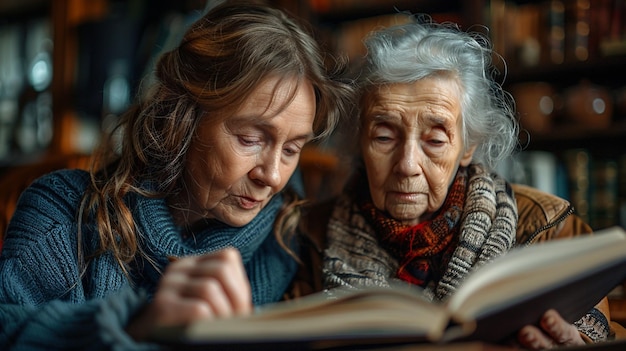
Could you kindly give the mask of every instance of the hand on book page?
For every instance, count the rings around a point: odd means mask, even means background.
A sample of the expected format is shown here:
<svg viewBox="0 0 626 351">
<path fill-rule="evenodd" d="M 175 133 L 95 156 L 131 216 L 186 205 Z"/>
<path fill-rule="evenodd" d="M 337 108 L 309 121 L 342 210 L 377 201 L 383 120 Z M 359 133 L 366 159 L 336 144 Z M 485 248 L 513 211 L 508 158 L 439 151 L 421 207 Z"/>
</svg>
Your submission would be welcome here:
<svg viewBox="0 0 626 351">
<path fill-rule="evenodd" d="M 445 343 L 455 341 L 482 341 L 497 343 L 512 337 L 522 326 L 536 324 L 546 311 L 553 308 L 570 323 L 580 318 L 626 277 L 626 233 L 617 226 L 592 235 L 563 240 L 556 240 L 517 249 L 493 261 L 471 274 L 453 297 L 444 304 L 430 302 L 423 298 L 420 290 L 408 287 L 391 289 L 375 288 L 347 291 L 330 300 L 324 292 L 289 301 L 281 302 L 259 310 L 253 316 L 201 321 L 184 326 L 164 329 L 154 336 L 155 341 L 179 346 L 200 345 L 229 348 L 237 344 L 259 349 L 290 345 L 305 345 L 310 349 L 323 349 L 349 345 L 415 343 Z"/>
</svg>

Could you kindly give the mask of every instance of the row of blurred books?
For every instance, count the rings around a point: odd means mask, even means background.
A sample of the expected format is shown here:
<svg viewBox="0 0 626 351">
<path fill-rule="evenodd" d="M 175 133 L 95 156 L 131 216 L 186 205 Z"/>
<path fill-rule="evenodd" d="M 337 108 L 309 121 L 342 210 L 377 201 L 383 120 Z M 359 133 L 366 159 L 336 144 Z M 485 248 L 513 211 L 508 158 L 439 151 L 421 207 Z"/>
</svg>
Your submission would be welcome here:
<svg viewBox="0 0 626 351">
<path fill-rule="evenodd" d="M 604 157 L 592 154 L 588 149 L 581 148 L 567 150 L 559 154 L 546 151 L 524 151 L 501 163 L 498 168 L 498 172 L 512 182 L 526 184 L 567 199 L 573 204 L 576 212 L 580 216 L 595 229 L 600 229 L 616 225 L 626 226 L 626 154 L 616 157 Z"/>
<path fill-rule="evenodd" d="M 491 0 L 489 13 L 494 41 L 495 49 L 506 57 L 509 62 L 521 66 L 545 65 L 584 61 L 595 58 L 626 54 L 626 0 L 561 0 L 527 1 Z"/>
</svg>

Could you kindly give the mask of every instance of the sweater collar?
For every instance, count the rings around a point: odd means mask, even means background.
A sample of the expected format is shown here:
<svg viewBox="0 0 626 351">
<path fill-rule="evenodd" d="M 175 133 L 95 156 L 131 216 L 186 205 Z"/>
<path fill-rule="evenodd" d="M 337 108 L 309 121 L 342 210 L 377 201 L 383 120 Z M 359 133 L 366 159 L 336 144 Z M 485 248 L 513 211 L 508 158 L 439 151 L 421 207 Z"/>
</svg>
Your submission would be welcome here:
<svg viewBox="0 0 626 351">
<path fill-rule="evenodd" d="M 138 221 L 138 229 L 140 233 L 142 247 L 153 257 L 164 258 L 168 256 L 182 256 L 203 254 L 229 247 L 235 247 L 240 251 L 244 263 L 248 262 L 256 250 L 272 231 L 274 221 L 283 201 L 280 194 L 274 196 L 261 212 L 248 224 L 242 227 L 232 227 L 217 221 L 208 222 L 206 227 L 192 235 L 183 235 L 184 229 L 176 225 L 168 207 L 165 199 L 156 199 L 141 197 L 136 197 L 134 202 L 133 211 Z"/>
</svg>

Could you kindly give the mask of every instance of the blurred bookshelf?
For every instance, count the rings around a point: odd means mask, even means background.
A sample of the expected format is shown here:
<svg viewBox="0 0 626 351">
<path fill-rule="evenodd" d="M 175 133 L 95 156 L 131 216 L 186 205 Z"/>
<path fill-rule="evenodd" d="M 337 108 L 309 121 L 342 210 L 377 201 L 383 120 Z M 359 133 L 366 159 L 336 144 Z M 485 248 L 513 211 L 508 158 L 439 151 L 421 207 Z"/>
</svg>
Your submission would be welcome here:
<svg viewBox="0 0 626 351">
<path fill-rule="evenodd" d="M 553 166 L 521 165 L 521 169 L 537 169 L 560 170 L 559 177 L 568 177 L 566 164 L 568 151 L 583 149 L 588 153 L 591 167 L 596 163 L 614 162 L 617 166 L 618 215 L 610 217 L 624 225 L 626 214 L 626 172 L 622 163 L 626 150 L 626 81 L 623 73 L 626 63 L 626 0 L 274 0 L 268 2 L 302 18 L 314 31 L 324 49 L 357 63 L 364 52 L 361 39 L 373 29 L 408 20 L 409 14 L 428 14 L 438 21 L 453 21 L 465 30 L 478 30 L 491 37 L 495 49 L 505 60 L 494 57 L 498 78 L 515 98 L 523 131 L 519 138 L 525 154 L 549 153 L 549 158 L 520 156 L 514 161 L 528 163 L 553 160 Z M 0 160 L 0 171 L 14 165 L 36 161 L 51 154 L 89 152 L 94 146 L 102 129 L 124 111 L 159 51 L 173 44 L 189 22 L 196 18 L 207 5 L 207 1 L 126 0 L 2 0 L 0 4 Z M 572 199 L 560 180 L 559 195 Z M 532 181 L 530 176 L 511 179 Z"/>
</svg>

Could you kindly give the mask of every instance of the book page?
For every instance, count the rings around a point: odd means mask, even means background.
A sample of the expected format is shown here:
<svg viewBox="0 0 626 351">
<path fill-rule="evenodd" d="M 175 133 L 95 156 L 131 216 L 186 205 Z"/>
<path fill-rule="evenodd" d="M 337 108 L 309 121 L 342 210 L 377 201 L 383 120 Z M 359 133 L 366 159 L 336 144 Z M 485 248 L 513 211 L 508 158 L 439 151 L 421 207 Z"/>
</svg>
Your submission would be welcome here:
<svg viewBox="0 0 626 351">
<path fill-rule="evenodd" d="M 200 321 L 185 328 L 182 338 L 196 342 L 240 342 L 248 340 L 256 342 L 269 342 L 279 340 L 330 340 L 335 339 L 385 337 L 389 338 L 410 336 L 415 341 L 437 340 L 441 335 L 448 322 L 447 312 L 442 306 L 428 302 L 418 295 L 402 290 L 376 288 L 350 292 L 336 299 L 326 300 L 323 293 L 304 297 L 297 300 L 278 303 L 263 309 L 251 316 L 225 319 Z"/>
<path fill-rule="evenodd" d="M 448 307 L 454 310 L 454 318 L 477 320 L 476 338 L 489 341 L 497 341 L 510 335 L 526 324 L 536 324 L 543 313 L 550 308 L 555 308 L 568 322 L 574 322 L 586 313 L 615 286 L 626 278 L 626 236 L 622 229 L 615 228 L 590 235 L 553 241 L 537 244 L 513 251 L 509 255 L 498 258 L 469 277 L 466 282 L 449 301 Z"/>
<path fill-rule="evenodd" d="M 516 296 L 524 295 L 543 286 L 549 285 L 572 276 L 576 276 L 596 266 L 601 267 L 617 259 L 623 258 L 626 253 L 626 237 L 622 229 L 618 227 L 598 232 L 594 235 L 587 235 L 566 239 L 560 239 L 536 244 L 513 250 L 506 255 L 498 258 L 471 274 L 455 294 L 448 302 L 449 309 L 466 318 L 472 317 L 486 306 L 496 304 L 500 300 L 507 300 Z"/>
</svg>

